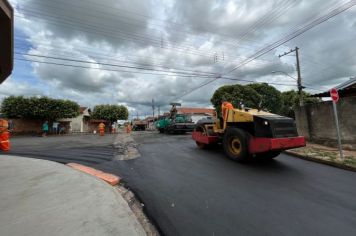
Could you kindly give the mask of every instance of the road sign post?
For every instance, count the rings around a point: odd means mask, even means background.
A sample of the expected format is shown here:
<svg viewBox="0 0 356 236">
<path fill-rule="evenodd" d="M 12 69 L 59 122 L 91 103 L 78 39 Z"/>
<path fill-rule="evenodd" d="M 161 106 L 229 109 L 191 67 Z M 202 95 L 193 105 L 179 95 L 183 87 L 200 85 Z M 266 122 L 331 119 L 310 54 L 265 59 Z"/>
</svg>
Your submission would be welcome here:
<svg viewBox="0 0 356 236">
<path fill-rule="evenodd" d="M 330 90 L 330 95 L 332 99 L 335 120 L 337 135 L 338 140 L 338 144 L 340 155 L 341 160 L 344 161 L 344 159 L 342 147 L 340 133 L 338 117 L 336 102 L 337 103 L 339 99 L 338 91 L 334 88 Z"/>
</svg>

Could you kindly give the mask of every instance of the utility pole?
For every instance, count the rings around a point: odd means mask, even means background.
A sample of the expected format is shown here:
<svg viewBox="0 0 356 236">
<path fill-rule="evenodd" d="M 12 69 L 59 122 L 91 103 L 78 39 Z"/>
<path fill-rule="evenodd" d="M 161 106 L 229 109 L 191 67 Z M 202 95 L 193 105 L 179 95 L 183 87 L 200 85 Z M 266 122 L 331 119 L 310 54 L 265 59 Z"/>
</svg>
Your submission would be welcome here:
<svg viewBox="0 0 356 236">
<path fill-rule="evenodd" d="M 153 117 L 153 119 L 155 114 L 154 113 L 155 107 L 154 103 L 154 99 L 152 97 L 152 107 Z"/>
<path fill-rule="evenodd" d="M 158 116 L 160 116 L 160 105 L 158 105 Z"/>
<path fill-rule="evenodd" d="M 300 65 L 299 60 L 299 48 L 297 47 L 294 48 L 296 49 L 292 49 L 288 52 L 283 53 L 283 54 L 278 56 L 279 58 L 284 56 L 290 53 L 295 52 L 296 54 L 296 59 L 297 75 L 298 75 L 297 80 L 297 85 L 298 89 L 299 99 L 300 106 L 303 106 L 304 104 L 303 99 L 303 95 L 302 91 L 303 87 L 301 81 Z"/>
</svg>

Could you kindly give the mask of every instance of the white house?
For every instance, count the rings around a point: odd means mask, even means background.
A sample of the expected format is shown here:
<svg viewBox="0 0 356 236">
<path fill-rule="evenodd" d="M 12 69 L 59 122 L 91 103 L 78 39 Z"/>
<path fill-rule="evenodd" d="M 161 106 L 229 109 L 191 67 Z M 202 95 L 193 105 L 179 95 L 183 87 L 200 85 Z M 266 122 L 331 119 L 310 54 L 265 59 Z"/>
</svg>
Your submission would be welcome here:
<svg viewBox="0 0 356 236">
<path fill-rule="evenodd" d="M 90 112 L 90 108 L 86 107 L 80 107 L 80 113 L 78 117 L 72 118 L 60 119 L 59 122 L 70 122 L 70 128 L 69 132 L 75 133 L 80 132 L 89 132 L 89 128 Z"/>
</svg>

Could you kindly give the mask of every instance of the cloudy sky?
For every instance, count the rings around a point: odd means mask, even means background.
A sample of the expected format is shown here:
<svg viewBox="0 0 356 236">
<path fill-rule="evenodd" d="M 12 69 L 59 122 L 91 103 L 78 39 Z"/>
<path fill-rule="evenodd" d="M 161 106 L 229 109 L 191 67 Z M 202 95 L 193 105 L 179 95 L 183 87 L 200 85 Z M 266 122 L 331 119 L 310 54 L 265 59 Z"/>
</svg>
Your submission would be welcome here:
<svg viewBox="0 0 356 236">
<path fill-rule="evenodd" d="M 257 82 L 267 82 L 282 91 L 296 88 L 296 73 L 294 52 L 279 59 L 278 55 L 299 46 L 302 79 L 307 91 L 313 93 L 328 89 L 356 75 L 356 6 L 333 17 L 292 39 L 293 35 L 332 13 L 340 11 L 350 1 L 336 0 L 235 0 L 170 0 L 166 1 L 150 0 L 76 0 L 9 0 L 15 9 L 15 66 L 12 76 L 0 85 L 0 96 L 18 95 L 33 96 L 46 96 L 76 100 L 80 105 L 93 107 L 97 104 L 107 103 L 127 105 L 132 115 L 148 115 L 152 113 L 151 102 L 154 98 L 156 106 L 160 105 L 161 113 L 168 109 L 169 102 L 181 102 L 183 106 L 204 107 L 212 106 L 209 101 L 214 91 L 220 86 L 226 84 Z M 272 71 L 281 71 L 290 75 L 290 77 L 280 73 L 272 73 Z"/>
</svg>

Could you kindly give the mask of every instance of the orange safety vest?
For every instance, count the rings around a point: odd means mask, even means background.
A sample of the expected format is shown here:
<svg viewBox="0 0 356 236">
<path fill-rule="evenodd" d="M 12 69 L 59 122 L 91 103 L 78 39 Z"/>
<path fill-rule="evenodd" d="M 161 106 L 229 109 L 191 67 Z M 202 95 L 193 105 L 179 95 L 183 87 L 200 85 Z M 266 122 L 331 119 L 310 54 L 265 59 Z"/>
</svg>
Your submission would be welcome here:
<svg viewBox="0 0 356 236">
<path fill-rule="evenodd" d="M 99 130 L 103 130 L 105 128 L 105 124 L 103 123 L 101 123 L 99 125 L 98 124 Z"/>
<path fill-rule="evenodd" d="M 127 133 L 130 133 L 131 131 L 131 125 L 127 125 L 126 130 Z"/>
<path fill-rule="evenodd" d="M 9 151 L 10 149 L 10 144 L 9 137 L 10 135 L 8 131 L 8 121 L 4 119 L 0 119 L 0 150 L 5 151 Z"/>
<path fill-rule="evenodd" d="M 105 130 L 105 124 L 103 123 L 101 123 L 98 125 L 99 129 L 100 136 L 104 136 Z"/>
<path fill-rule="evenodd" d="M 233 105 L 231 103 L 227 102 L 223 102 L 221 106 L 222 116 L 225 121 L 227 117 L 227 111 L 230 110 L 234 109 Z"/>
<path fill-rule="evenodd" d="M 8 122 L 8 121 L 4 119 L 0 119 L 0 133 L 7 131 L 8 131 L 8 125 L 9 127 Z"/>
</svg>

